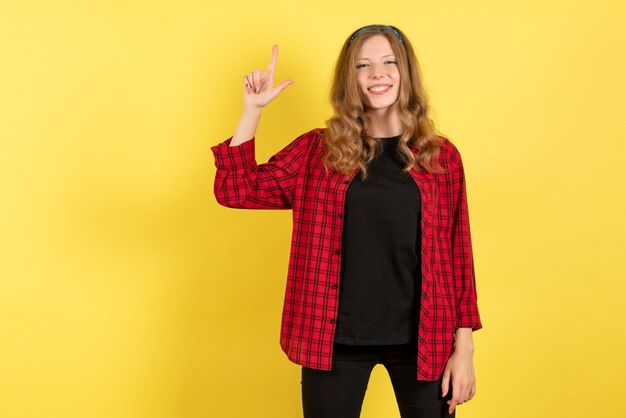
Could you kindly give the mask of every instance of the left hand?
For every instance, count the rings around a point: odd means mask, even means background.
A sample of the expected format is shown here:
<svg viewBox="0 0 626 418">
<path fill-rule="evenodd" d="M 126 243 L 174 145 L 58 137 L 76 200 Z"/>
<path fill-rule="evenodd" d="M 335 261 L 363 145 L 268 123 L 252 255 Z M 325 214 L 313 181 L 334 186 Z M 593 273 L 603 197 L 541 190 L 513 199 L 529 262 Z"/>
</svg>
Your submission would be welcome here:
<svg viewBox="0 0 626 418">
<path fill-rule="evenodd" d="M 447 362 L 443 373 L 442 384 L 442 397 L 447 395 L 449 388 L 450 380 L 452 380 L 452 399 L 447 401 L 449 407 L 448 411 L 451 415 L 456 406 L 472 399 L 475 393 L 475 379 L 473 363 L 473 351 L 462 347 L 456 347 L 453 353 Z"/>
</svg>

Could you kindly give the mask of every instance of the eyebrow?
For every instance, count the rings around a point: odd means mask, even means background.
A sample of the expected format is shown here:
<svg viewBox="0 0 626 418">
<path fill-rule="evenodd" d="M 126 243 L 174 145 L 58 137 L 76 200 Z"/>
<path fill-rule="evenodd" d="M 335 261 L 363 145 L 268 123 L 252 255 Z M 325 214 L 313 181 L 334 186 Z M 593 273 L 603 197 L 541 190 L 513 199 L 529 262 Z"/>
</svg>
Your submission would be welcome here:
<svg viewBox="0 0 626 418">
<path fill-rule="evenodd" d="M 384 55 L 379 58 L 383 58 L 391 56 L 395 56 L 395 54 L 386 54 L 388 55 Z M 368 58 L 356 58 L 356 60 L 371 60 Z"/>
</svg>

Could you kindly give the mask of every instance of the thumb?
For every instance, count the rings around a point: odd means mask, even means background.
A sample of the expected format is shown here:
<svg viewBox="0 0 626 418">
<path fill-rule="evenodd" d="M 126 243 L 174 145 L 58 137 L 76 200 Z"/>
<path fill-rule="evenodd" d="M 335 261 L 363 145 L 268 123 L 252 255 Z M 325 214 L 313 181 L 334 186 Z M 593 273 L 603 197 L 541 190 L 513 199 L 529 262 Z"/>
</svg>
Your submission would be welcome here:
<svg viewBox="0 0 626 418">
<path fill-rule="evenodd" d="M 447 395 L 449 387 L 450 373 L 448 372 L 444 372 L 442 380 L 442 397 L 444 397 Z"/>
<path fill-rule="evenodd" d="M 282 82 L 275 88 L 278 90 L 278 93 L 282 92 L 287 86 L 294 83 L 294 81 L 292 80 L 286 80 Z"/>
</svg>

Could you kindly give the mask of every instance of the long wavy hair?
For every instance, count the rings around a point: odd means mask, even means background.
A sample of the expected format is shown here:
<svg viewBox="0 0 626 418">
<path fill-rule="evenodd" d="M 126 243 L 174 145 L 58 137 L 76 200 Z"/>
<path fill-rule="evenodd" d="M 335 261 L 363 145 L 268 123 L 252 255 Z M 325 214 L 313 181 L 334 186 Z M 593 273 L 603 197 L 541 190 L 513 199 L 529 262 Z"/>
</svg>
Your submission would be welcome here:
<svg viewBox="0 0 626 418">
<path fill-rule="evenodd" d="M 327 120 L 322 142 L 325 150 L 322 160 L 327 172 L 329 167 L 346 175 L 353 173 L 356 169 L 361 169 L 363 179 L 367 178 L 367 164 L 381 153 L 383 140 L 370 136 L 371 119 L 366 111 L 363 94 L 358 87 L 356 71 L 355 55 L 365 40 L 376 35 L 384 35 L 389 41 L 392 49 L 395 54 L 401 80 L 398 99 L 399 111 L 403 132 L 398 144 L 398 149 L 406 162 L 405 172 L 414 169 L 437 173 L 445 172 L 438 159 L 443 137 L 437 130 L 429 114 L 428 97 L 423 85 L 418 62 L 412 46 L 405 34 L 395 27 L 391 26 L 402 38 L 402 43 L 389 28 L 381 25 L 374 25 L 361 28 L 353 32 L 346 40 L 341 50 L 335 66 L 329 98 L 333 109 L 333 115 Z M 413 155 L 411 145 L 416 145 L 418 151 Z"/>
</svg>

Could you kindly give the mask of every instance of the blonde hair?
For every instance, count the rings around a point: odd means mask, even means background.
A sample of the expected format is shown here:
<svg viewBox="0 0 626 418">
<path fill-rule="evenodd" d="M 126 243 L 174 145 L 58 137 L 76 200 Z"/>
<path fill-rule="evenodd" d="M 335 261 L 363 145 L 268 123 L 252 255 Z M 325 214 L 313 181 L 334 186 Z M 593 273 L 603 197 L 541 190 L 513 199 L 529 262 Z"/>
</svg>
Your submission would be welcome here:
<svg viewBox="0 0 626 418">
<path fill-rule="evenodd" d="M 387 38 L 396 57 L 401 81 L 398 99 L 400 120 L 403 130 L 398 146 L 407 163 L 403 171 L 423 169 L 431 173 L 445 172 L 438 160 L 441 145 L 444 139 L 436 129 L 430 117 L 427 95 L 423 86 L 418 62 L 412 47 L 404 33 L 395 27 L 385 27 L 380 24 L 369 27 L 364 27 L 354 32 L 346 39 L 336 63 L 330 93 L 330 100 L 333 110 L 333 116 L 327 120 L 322 142 L 326 151 L 322 158 L 326 171 L 331 168 L 348 176 L 359 168 L 362 172 L 364 180 L 367 176 L 367 164 L 380 153 L 382 140 L 369 135 L 371 123 L 369 116 L 365 111 L 362 94 L 357 84 L 355 57 L 356 53 L 365 40 L 376 35 L 382 35 Z M 417 145 L 417 154 L 412 154 L 411 145 Z M 395 29 L 397 36 L 390 28 Z"/>
</svg>

